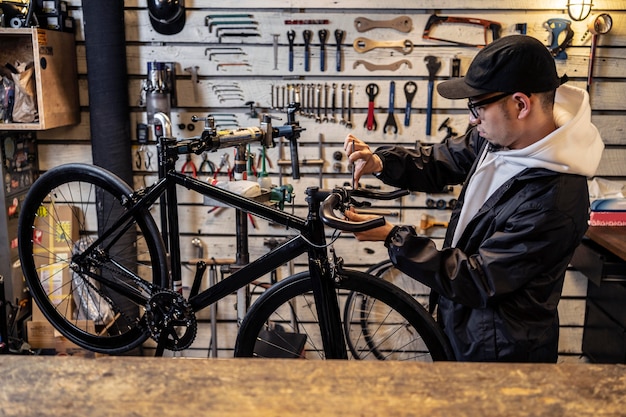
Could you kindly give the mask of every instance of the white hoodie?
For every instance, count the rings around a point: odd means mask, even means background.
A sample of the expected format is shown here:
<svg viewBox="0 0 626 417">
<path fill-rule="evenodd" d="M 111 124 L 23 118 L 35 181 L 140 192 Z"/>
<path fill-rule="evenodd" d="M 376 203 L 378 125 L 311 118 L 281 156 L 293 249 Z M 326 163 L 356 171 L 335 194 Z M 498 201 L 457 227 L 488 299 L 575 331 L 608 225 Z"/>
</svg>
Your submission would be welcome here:
<svg viewBox="0 0 626 417">
<path fill-rule="evenodd" d="M 455 246 L 466 226 L 493 192 L 508 180 L 526 168 L 543 168 L 558 172 L 581 175 L 589 177 L 594 175 L 601 159 L 604 145 L 597 129 L 591 122 L 591 112 L 588 93 L 584 90 L 573 86 L 563 85 L 557 89 L 554 108 L 554 117 L 557 129 L 539 141 L 522 149 L 487 152 L 487 147 L 481 156 L 475 173 L 468 182 L 465 200 L 451 246 Z"/>
</svg>

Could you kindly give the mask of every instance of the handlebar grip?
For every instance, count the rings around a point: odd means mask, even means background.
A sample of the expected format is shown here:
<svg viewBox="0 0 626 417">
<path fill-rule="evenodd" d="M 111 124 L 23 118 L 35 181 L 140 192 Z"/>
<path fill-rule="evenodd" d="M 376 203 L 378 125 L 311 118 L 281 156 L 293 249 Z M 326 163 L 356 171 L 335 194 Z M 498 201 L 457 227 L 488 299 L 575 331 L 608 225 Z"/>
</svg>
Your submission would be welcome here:
<svg viewBox="0 0 626 417">
<path fill-rule="evenodd" d="M 351 232 L 360 232 L 382 226 L 386 223 L 385 218 L 381 216 L 370 220 L 359 222 L 348 221 L 337 217 L 334 213 L 334 209 L 338 206 L 341 201 L 341 196 L 336 193 L 332 193 L 321 204 L 319 212 L 320 217 L 325 224 L 333 228 Z"/>
<path fill-rule="evenodd" d="M 394 200 L 401 197 L 409 194 L 409 191 L 405 189 L 398 189 L 388 192 L 379 191 L 367 189 L 359 188 L 352 191 L 352 196 L 372 199 L 379 200 Z"/>
</svg>

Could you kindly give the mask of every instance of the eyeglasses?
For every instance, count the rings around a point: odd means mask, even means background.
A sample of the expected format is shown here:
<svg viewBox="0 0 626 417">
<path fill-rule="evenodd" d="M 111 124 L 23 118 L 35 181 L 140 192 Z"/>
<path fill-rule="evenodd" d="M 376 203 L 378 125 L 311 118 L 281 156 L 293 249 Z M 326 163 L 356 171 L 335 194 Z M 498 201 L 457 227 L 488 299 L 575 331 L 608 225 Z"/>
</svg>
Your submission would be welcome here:
<svg viewBox="0 0 626 417">
<path fill-rule="evenodd" d="M 480 100 L 476 102 L 472 102 L 471 100 L 468 100 L 468 108 L 474 118 L 477 119 L 480 117 L 478 113 L 478 108 L 494 103 L 501 100 L 506 97 L 511 95 L 514 93 L 504 93 L 498 95 L 487 98 L 483 100 Z"/>
</svg>

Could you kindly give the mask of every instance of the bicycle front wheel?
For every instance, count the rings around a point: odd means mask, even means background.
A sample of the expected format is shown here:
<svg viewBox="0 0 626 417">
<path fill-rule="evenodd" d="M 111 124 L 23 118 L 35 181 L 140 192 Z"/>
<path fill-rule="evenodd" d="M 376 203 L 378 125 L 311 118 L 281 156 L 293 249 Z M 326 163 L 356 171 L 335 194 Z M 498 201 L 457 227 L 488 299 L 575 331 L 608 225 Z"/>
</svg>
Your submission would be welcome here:
<svg viewBox="0 0 626 417">
<path fill-rule="evenodd" d="M 342 303 L 350 293 L 368 299 L 367 303 L 353 303 L 354 308 L 344 315 L 342 324 L 347 336 L 357 346 L 356 351 L 349 350 L 351 359 L 374 360 L 403 360 L 420 361 L 451 360 L 453 356 L 447 338 L 432 318 L 419 303 L 400 289 L 374 276 L 360 272 L 343 270 L 337 285 L 337 295 Z M 310 277 L 308 271 L 288 278 L 275 285 L 262 295 L 252 306 L 242 323 L 235 348 L 235 356 L 250 357 L 283 357 L 317 359 L 325 359 Z M 368 331 L 367 338 L 363 332 L 365 320 Z"/>
<path fill-rule="evenodd" d="M 88 350 L 112 354 L 126 352 L 138 346 L 148 337 L 143 312 L 152 285 L 165 286 L 167 282 L 167 270 L 165 249 L 156 224 L 147 209 L 138 210 L 124 222 L 118 221 L 125 212 L 132 189 L 117 176 L 101 168 L 83 164 L 68 164 L 51 169 L 41 176 L 31 187 L 22 205 L 18 229 L 18 246 L 23 273 L 34 300 L 43 315 L 57 330 L 71 341 Z"/>
</svg>

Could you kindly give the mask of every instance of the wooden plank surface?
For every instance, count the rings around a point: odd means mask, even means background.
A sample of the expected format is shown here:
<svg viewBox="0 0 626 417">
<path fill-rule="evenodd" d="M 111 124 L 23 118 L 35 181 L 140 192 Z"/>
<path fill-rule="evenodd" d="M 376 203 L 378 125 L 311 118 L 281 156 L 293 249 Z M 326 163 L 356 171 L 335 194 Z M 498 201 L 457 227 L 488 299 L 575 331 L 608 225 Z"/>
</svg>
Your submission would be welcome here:
<svg viewBox="0 0 626 417">
<path fill-rule="evenodd" d="M 397 362 L 300 361 L 233 359 L 98 358 L 5 356 L 0 363 L 0 416 L 88 416 L 92 417 L 120 415 L 147 416 L 303 416 L 499 416 L 623 416 L 626 403 L 626 367 L 621 365 L 545 365 L 444 363 L 428 364 Z"/>
</svg>

